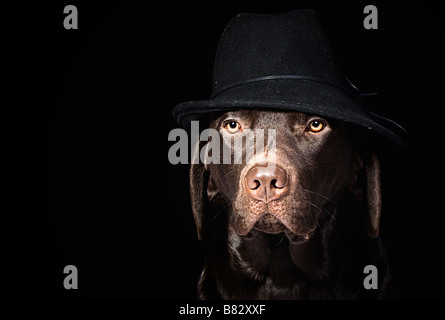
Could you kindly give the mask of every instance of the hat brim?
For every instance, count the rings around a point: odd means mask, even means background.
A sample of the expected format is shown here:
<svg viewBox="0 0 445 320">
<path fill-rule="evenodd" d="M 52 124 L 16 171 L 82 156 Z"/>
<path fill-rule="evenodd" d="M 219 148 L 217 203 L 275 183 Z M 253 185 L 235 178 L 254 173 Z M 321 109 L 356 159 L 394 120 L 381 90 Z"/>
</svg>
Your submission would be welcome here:
<svg viewBox="0 0 445 320">
<path fill-rule="evenodd" d="M 218 95 L 215 99 L 207 100 L 190 101 L 179 104 L 173 109 L 173 116 L 180 126 L 189 131 L 191 121 L 196 120 L 200 121 L 207 120 L 211 114 L 236 110 L 247 109 L 302 112 L 341 121 L 362 127 L 389 138 L 400 147 L 406 148 L 404 137 L 406 133 L 403 128 L 389 119 L 365 110 L 351 96 L 341 89 L 322 83 L 315 83 L 308 81 L 275 80 L 247 84 L 233 88 Z"/>
</svg>

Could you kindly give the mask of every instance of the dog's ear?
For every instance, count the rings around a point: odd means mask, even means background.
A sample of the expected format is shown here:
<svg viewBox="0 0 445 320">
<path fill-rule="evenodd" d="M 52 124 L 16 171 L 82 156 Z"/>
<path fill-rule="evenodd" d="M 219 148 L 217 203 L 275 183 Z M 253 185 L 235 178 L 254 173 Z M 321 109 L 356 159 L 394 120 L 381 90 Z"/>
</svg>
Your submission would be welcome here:
<svg viewBox="0 0 445 320">
<path fill-rule="evenodd" d="M 365 230 L 369 237 L 376 238 L 379 234 L 380 219 L 382 203 L 381 194 L 380 164 L 377 155 L 373 152 L 368 152 L 364 155 L 362 154 L 363 169 L 360 175 L 359 175 L 355 190 L 356 195 L 360 201 L 361 199 L 364 213 L 363 217 Z"/>
<path fill-rule="evenodd" d="M 211 177 L 210 173 L 204 164 L 200 163 L 198 164 L 192 164 L 190 170 L 190 185 L 191 205 L 197 229 L 198 237 L 201 241 L 205 238 L 206 230 L 206 221 L 208 222 L 212 220 L 214 216 L 212 212 L 214 211 L 214 204 L 216 207 L 220 196 L 219 190 Z"/>
<path fill-rule="evenodd" d="M 204 217 L 204 213 L 206 204 L 206 193 L 207 187 L 209 180 L 209 172 L 205 170 L 204 164 L 200 163 L 198 164 L 192 164 L 190 168 L 190 187 L 191 205 L 193 214 L 197 229 L 198 237 L 201 241 L 203 239 L 202 230 Z"/>
</svg>

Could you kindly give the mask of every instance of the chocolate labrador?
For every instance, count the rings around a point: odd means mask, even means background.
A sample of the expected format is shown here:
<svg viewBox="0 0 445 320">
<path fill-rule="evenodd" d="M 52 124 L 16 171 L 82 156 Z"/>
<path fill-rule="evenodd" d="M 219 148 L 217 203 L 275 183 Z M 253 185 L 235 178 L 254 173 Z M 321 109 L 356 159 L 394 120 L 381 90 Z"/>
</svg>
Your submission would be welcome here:
<svg viewBox="0 0 445 320">
<path fill-rule="evenodd" d="M 202 164 L 192 164 L 190 173 L 191 201 L 199 237 L 205 240 L 206 261 L 198 284 L 198 298 L 203 299 L 343 299 L 384 298 L 390 282 L 388 264 L 379 236 L 379 227 L 381 206 L 380 183 L 380 168 L 377 155 L 368 148 L 356 128 L 341 122 L 301 113 L 248 110 L 240 110 L 216 116 L 210 120 L 210 128 L 217 129 L 227 142 L 250 132 L 269 132 L 274 129 L 274 158 L 270 157 L 271 148 L 266 137 L 264 150 L 250 159 L 237 164 Z M 371 288 L 366 285 L 366 268 L 369 264 L 375 268 L 375 282 Z M 242 144 L 244 157 L 249 145 Z"/>
</svg>

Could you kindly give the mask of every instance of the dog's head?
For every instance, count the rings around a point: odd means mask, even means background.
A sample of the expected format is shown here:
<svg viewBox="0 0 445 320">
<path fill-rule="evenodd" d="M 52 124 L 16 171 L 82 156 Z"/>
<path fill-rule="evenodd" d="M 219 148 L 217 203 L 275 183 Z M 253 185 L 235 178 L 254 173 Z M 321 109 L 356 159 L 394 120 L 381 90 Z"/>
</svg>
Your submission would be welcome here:
<svg viewBox="0 0 445 320">
<path fill-rule="evenodd" d="M 353 133 L 346 124 L 316 116 L 293 112 L 280 112 L 249 110 L 243 110 L 226 113 L 210 120 L 210 127 L 219 132 L 221 145 L 220 159 L 206 164 L 201 163 L 192 165 L 190 175 L 192 208 L 197 226 L 199 238 L 202 238 L 206 220 L 212 217 L 206 215 L 219 214 L 229 207 L 229 228 L 241 236 L 246 235 L 254 228 L 266 233 L 275 233 L 284 232 L 291 233 L 302 239 L 308 239 L 317 227 L 319 218 L 322 213 L 331 214 L 345 190 L 349 190 L 355 194 L 360 201 L 366 201 L 365 226 L 369 236 L 376 237 L 378 233 L 381 207 L 379 165 L 377 158 L 373 153 L 364 154 L 355 147 Z M 214 150 L 203 150 L 208 156 Z M 219 212 L 209 213 L 210 208 Z"/>
</svg>

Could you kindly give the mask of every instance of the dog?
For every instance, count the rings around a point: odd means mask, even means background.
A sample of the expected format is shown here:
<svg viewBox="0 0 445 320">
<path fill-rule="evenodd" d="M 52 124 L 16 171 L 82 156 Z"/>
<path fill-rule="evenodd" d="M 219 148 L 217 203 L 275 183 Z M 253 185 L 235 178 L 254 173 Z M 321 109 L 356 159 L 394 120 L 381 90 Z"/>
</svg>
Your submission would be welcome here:
<svg viewBox="0 0 445 320">
<path fill-rule="evenodd" d="M 266 138 L 266 146 L 262 152 L 249 160 L 236 164 L 197 163 L 190 166 L 191 205 L 199 236 L 205 242 L 205 258 L 204 267 L 198 283 L 198 299 L 385 299 L 393 290 L 387 258 L 379 236 L 381 205 L 381 191 L 379 158 L 363 137 L 362 130 L 344 122 L 299 112 L 253 110 L 249 109 L 216 114 L 209 121 L 209 127 L 216 130 L 229 141 L 242 136 L 247 132 L 268 132 L 268 128 L 275 130 L 274 160 Z M 369 265 L 374 266 L 377 272 L 373 287 L 366 286 L 366 269 Z M 244 157 L 249 146 L 244 144 L 242 148 Z"/>
</svg>

